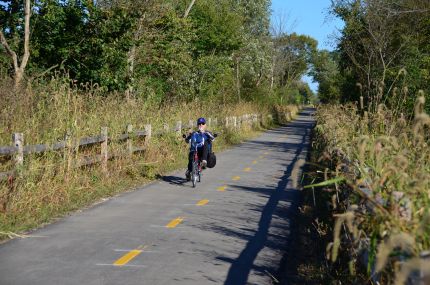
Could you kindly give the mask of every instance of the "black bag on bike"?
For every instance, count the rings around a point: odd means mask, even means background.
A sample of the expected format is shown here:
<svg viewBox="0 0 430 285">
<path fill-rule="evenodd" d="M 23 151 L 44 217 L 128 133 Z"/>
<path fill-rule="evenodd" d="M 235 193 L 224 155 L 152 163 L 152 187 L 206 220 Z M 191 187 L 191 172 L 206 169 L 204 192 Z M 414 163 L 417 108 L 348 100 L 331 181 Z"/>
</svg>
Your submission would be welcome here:
<svg viewBox="0 0 430 285">
<path fill-rule="evenodd" d="M 214 168 L 216 165 L 216 156 L 214 152 L 209 152 L 208 156 L 207 165 L 208 168 Z"/>
</svg>

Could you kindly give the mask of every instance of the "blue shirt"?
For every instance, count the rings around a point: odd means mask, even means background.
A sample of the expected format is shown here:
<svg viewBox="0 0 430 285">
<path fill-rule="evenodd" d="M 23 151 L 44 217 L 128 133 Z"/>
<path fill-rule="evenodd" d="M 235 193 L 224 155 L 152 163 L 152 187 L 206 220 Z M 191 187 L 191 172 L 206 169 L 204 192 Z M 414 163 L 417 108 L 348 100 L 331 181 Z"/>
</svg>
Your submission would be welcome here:
<svg viewBox="0 0 430 285">
<path fill-rule="evenodd" d="M 213 135 L 209 132 L 204 132 L 204 133 L 197 131 L 195 132 L 193 132 L 187 139 L 187 141 L 191 141 L 191 145 L 190 150 L 194 150 L 197 146 L 197 148 L 201 148 L 203 147 L 205 143 L 209 143 L 214 139 Z"/>
</svg>

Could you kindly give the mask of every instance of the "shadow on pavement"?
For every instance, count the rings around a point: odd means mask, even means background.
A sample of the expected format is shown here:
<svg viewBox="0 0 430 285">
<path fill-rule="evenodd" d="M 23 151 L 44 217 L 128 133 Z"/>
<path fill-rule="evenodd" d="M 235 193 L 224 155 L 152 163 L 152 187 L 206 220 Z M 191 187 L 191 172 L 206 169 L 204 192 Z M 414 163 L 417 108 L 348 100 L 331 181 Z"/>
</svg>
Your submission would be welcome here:
<svg viewBox="0 0 430 285">
<path fill-rule="evenodd" d="M 157 178 L 160 179 L 163 181 L 173 185 L 177 185 L 181 186 L 188 182 L 187 181 L 184 177 L 172 176 L 161 176 Z"/>
<path fill-rule="evenodd" d="M 302 142 L 295 147 L 294 155 L 293 159 L 284 172 L 275 189 L 271 191 L 271 194 L 266 204 L 262 209 L 257 231 L 249 238 L 245 247 L 236 259 L 230 261 L 224 257 L 217 258 L 232 263 L 226 279 L 223 285 L 243 285 L 247 284 L 249 273 L 253 270 L 264 275 L 268 272 L 274 272 L 279 264 L 273 265 L 274 268 L 258 267 L 254 266 L 254 261 L 257 257 L 258 253 L 267 245 L 269 230 L 271 226 L 272 217 L 278 209 L 278 204 L 281 200 L 291 202 L 290 206 L 284 211 L 278 214 L 284 218 L 292 221 L 297 209 L 300 198 L 300 194 L 298 190 L 290 187 L 291 183 L 291 174 L 295 164 L 299 159 L 302 152 L 307 146 L 306 141 L 306 136 L 303 136 Z M 241 189 L 247 191 L 260 191 L 264 189 L 236 186 L 237 189 Z M 284 248 L 286 244 L 272 244 L 273 247 Z M 285 230 L 291 231 L 291 224 Z M 289 242 L 282 239 L 277 242 Z M 309 121 L 306 127 L 309 128 Z M 306 128 L 302 131 L 306 132 Z"/>
</svg>

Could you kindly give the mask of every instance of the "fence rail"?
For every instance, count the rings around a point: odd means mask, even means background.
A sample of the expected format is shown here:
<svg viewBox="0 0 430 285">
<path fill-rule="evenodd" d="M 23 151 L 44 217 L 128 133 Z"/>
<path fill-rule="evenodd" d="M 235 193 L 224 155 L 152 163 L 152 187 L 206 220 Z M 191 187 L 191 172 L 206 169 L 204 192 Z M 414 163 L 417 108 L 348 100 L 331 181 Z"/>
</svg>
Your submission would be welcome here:
<svg viewBox="0 0 430 285">
<path fill-rule="evenodd" d="M 0 173 L 0 181 L 6 180 L 14 176 L 17 169 L 23 165 L 25 157 L 32 154 L 42 154 L 50 152 L 56 152 L 68 149 L 72 151 L 78 151 L 80 148 L 100 145 L 100 154 L 89 156 L 84 156 L 78 159 L 75 164 L 77 168 L 101 163 L 103 170 L 107 171 L 107 161 L 113 158 L 126 155 L 131 156 L 133 153 L 145 151 L 152 136 L 160 136 L 172 133 L 179 135 L 185 130 L 194 127 L 194 121 L 190 120 L 187 124 L 183 124 L 182 121 L 177 121 L 173 128 L 165 124 L 162 129 L 153 133 L 151 124 L 145 125 L 145 130 L 133 130 L 133 125 L 127 125 L 125 132 L 114 137 L 110 137 L 108 133 L 108 127 L 102 127 L 99 135 L 80 138 L 69 138 L 50 144 L 46 144 L 24 145 L 24 135 L 21 133 L 13 133 L 12 138 L 13 146 L 0 146 L 0 156 L 5 160 L 14 160 L 14 169 Z M 259 114 L 247 114 L 237 117 L 238 116 L 227 117 L 223 120 L 218 120 L 218 118 L 209 118 L 207 123 L 209 127 L 222 125 L 228 128 L 240 128 L 244 124 L 252 125 L 257 124 L 263 120 L 263 116 Z M 125 151 L 116 154 L 109 152 L 108 145 L 113 142 L 125 143 Z M 144 139 L 143 146 L 132 144 L 135 139 Z M 269 115 L 268 120 L 274 119 Z"/>
</svg>

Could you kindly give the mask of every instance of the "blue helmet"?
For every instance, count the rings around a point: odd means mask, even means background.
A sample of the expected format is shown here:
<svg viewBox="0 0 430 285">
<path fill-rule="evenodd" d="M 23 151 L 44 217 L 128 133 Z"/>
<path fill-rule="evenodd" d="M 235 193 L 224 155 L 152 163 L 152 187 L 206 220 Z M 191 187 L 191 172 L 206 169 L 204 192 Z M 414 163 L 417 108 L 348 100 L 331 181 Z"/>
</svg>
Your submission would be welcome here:
<svg viewBox="0 0 430 285">
<path fill-rule="evenodd" d="M 197 120 L 197 125 L 204 124 L 206 124 L 206 122 L 205 118 L 202 117 Z"/>
</svg>

